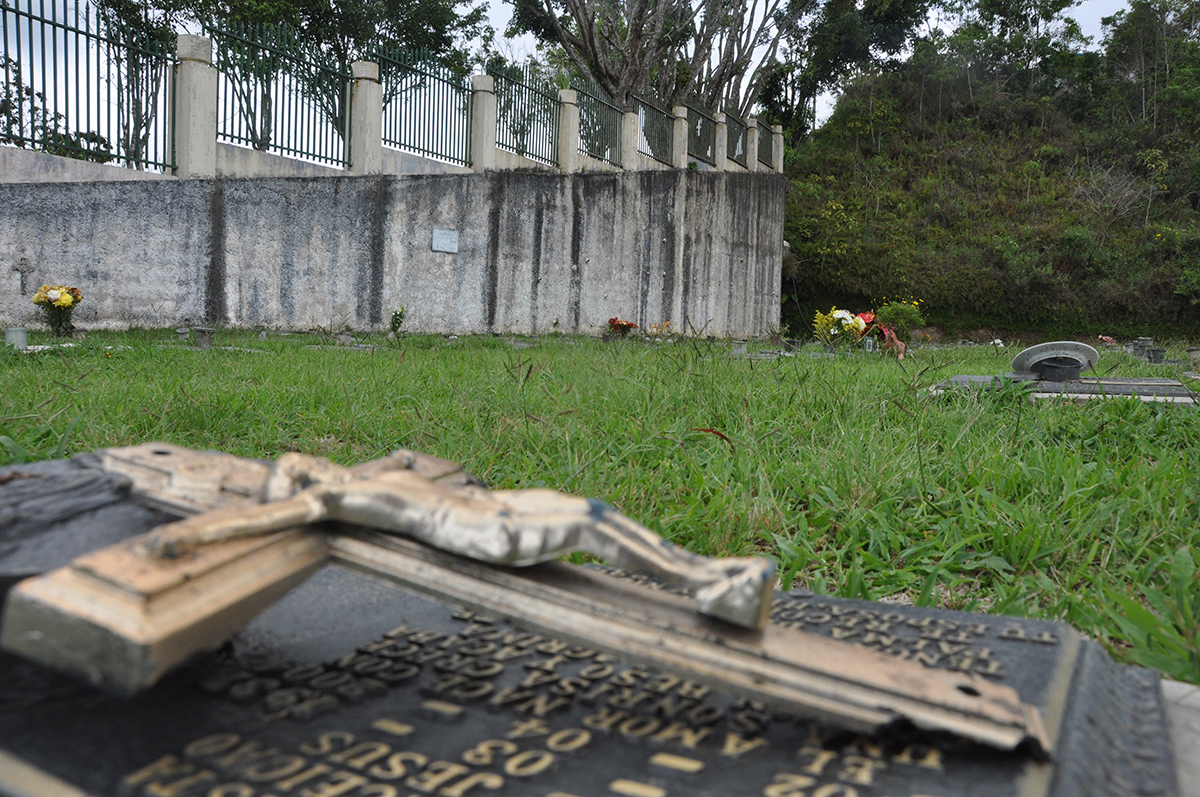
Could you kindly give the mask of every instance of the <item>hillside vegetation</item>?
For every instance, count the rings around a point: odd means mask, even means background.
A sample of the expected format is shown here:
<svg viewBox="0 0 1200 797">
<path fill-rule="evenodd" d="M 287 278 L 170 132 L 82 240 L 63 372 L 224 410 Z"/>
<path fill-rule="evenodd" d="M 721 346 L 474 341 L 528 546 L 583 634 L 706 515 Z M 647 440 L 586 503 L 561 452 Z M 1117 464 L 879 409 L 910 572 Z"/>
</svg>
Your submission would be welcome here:
<svg viewBox="0 0 1200 797">
<path fill-rule="evenodd" d="M 1102 50 L 1083 51 L 1075 24 L 1061 18 L 1016 24 L 978 10 L 951 33 L 921 38 L 909 59 L 864 70 L 847 83 L 831 118 L 819 131 L 789 147 L 790 187 L 786 235 L 793 252 L 784 274 L 784 317 L 797 331 L 809 328 L 813 311 L 835 303 L 863 310 L 889 296 L 918 296 L 931 322 L 953 329 L 988 327 L 1070 336 L 1151 334 L 1175 338 L 1200 335 L 1200 4 L 1135 1 L 1129 10 L 1107 20 Z"/>
</svg>

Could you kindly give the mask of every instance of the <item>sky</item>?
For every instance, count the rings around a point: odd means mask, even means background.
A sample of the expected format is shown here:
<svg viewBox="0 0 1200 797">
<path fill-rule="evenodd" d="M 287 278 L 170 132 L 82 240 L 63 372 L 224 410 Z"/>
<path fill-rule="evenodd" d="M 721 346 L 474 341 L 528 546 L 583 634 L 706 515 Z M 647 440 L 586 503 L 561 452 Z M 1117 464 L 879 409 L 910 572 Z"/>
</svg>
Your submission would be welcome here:
<svg viewBox="0 0 1200 797">
<path fill-rule="evenodd" d="M 1092 37 L 1091 49 L 1099 48 L 1102 41 L 1102 30 L 1100 20 L 1128 7 L 1127 0 L 1086 0 L 1065 12 L 1078 21 L 1085 36 Z M 520 59 L 535 52 L 535 44 L 533 38 L 527 35 L 505 43 L 498 42 L 511 16 L 512 6 L 498 0 L 490 0 L 489 13 L 491 23 L 497 32 L 498 43 L 503 53 Z M 834 94 L 826 94 L 818 99 L 818 124 L 823 123 L 832 112 L 836 98 Z"/>
</svg>

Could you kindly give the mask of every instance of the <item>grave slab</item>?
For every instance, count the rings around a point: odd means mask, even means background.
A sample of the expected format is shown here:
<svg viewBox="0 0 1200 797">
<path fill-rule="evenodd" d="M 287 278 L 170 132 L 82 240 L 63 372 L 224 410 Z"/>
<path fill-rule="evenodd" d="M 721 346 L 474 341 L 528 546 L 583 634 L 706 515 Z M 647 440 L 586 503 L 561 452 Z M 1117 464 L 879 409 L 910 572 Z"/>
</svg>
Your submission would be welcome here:
<svg viewBox="0 0 1200 797">
<path fill-rule="evenodd" d="M 1198 749 L 1164 707 L 1159 677 L 1152 670 L 1116 666 L 1102 649 L 1064 624 L 831 598 L 800 590 L 774 595 L 770 623 L 880 651 L 933 670 L 968 673 L 1011 687 L 1041 712 L 1053 748 L 1049 760 L 1023 748 L 1005 751 L 900 724 L 868 736 L 770 709 L 734 690 L 719 689 L 522 628 L 481 611 L 438 603 L 353 568 L 331 564 L 312 575 L 215 651 L 196 658 L 135 697 L 120 699 L 8 653 L 0 653 L 0 713 L 15 720 L 0 723 L 0 794 L 304 797 L 509 794 L 557 797 L 605 795 L 819 797 L 1002 795 L 1178 795 L 1172 746 Z M 0 470 L 0 603 L 15 583 L 164 522 L 172 515 L 140 503 L 120 477 L 96 471 L 87 457 Z M 602 568 L 628 582 L 659 588 L 651 577 Z"/>
</svg>

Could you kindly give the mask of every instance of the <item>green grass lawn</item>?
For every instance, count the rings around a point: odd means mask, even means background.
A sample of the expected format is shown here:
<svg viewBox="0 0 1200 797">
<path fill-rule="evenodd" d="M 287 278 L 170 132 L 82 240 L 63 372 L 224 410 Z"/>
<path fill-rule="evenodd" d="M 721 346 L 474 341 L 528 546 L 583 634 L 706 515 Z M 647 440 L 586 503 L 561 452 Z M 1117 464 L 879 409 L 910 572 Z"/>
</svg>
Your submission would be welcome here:
<svg viewBox="0 0 1200 797">
<path fill-rule="evenodd" d="M 1128 400 L 1027 403 L 1014 392 L 932 398 L 926 388 L 950 375 L 1004 373 L 1014 352 L 982 347 L 916 351 L 902 363 L 882 355 L 733 359 L 727 343 L 617 341 L 542 337 L 533 348 L 517 349 L 496 338 L 409 337 L 369 352 L 332 346 L 328 338 L 301 334 L 261 340 L 252 333 L 225 333 L 216 343 L 259 351 L 190 350 L 162 330 L 91 334 L 74 349 L 0 356 L 0 464 L 154 440 L 266 458 L 297 450 L 352 464 L 406 446 L 458 461 L 496 488 L 545 486 L 604 499 L 667 537 L 709 555 L 765 553 L 778 559 L 783 582 L 843 596 L 1066 620 L 1109 645 L 1119 658 L 1155 666 L 1174 677 L 1200 682 L 1200 547 L 1200 410 Z M 1117 376 L 1179 376 L 1184 368 L 1143 365 L 1123 353 L 1105 352 L 1098 370 Z M 1167 356 L 1186 359 L 1179 344 Z"/>
</svg>

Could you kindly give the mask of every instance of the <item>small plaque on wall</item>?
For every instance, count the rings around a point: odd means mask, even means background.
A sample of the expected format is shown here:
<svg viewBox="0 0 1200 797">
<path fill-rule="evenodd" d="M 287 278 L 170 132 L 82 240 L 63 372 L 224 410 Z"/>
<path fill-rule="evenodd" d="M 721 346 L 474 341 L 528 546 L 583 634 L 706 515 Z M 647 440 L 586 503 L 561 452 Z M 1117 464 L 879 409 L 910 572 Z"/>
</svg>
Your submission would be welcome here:
<svg viewBox="0 0 1200 797">
<path fill-rule="evenodd" d="M 459 235 L 457 230 L 434 228 L 432 235 L 432 250 L 436 252 L 458 253 L 459 249 Z"/>
</svg>

